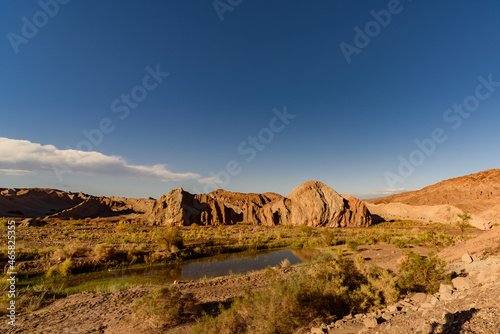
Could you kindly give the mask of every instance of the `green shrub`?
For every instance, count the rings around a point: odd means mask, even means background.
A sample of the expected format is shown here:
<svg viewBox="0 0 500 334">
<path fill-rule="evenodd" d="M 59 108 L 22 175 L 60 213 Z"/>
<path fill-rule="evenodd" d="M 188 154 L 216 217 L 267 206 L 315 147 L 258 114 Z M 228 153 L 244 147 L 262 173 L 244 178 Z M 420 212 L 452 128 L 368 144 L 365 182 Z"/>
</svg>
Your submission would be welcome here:
<svg viewBox="0 0 500 334">
<path fill-rule="evenodd" d="M 58 273 L 63 276 L 67 276 L 71 274 L 71 267 L 72 269 L 74 263 L 71 258 L 67 257 L 65 261 L 64 261 L 58 265 L 51 266 L 48 270 L 45 275 L 47 277 L 51 277 L 55 274 Z"/>
<path fill-rule="evenodd" d="M 305 235 L 309 237 L 313 235 L 314 229 L 313 231 L 313 227 L 305 225 L 301 225 L 300 227 L 300 231 L 305 234 Z"/>
<path fill-rule="evenodd" d="M 156 240 L 161 247 L 165 250 L 170 251 L 176 251 L 183 248 L 184 244 L 184 240 L 182 235 L 180 231 L 174 228 L 170 228 L 172 229 L 167 229 L 157 232 Z"/>
<path fill-rule="evenodd" d="M 405 253 L 399 264 L 399 268 L 401 275 L 396 283 L 403 292 L 423 292 L 434 293 L 438 291 L 441 282 L 446 279 L 446 275 L 444 273 L 445 262 L 437 257 L 434 253 L 429 253 L 427 257 L 422 256 L 415 252 L 407 250 Z"/>
<path fill-rule="evenodd" d="M 60 264 L 59 269 L 59 273 L 63 276 L 67 276 L 71 273 L 71 269 L 73 265 L 73 262 L 71 258 L 67 258 L 64 262 Z"/>
<path fill-rule="evenodd" d="M 156 289 L 136 302 L 132 308 L 137 313 L 141 319 L 151 322 L 152 326 L 158 329 L 164 329 L 176 326 L 183 323 L 193 320 L 200 310 L 199 304 L 195 297 L 190 293 L 186 294 L 181 293 L 177 288 L 171 286 L 157 289 Z"/>
<path fill-rule="evenodd" d="M 335 244 L 336 240 L 335 235 L 331 230 L 326 229 L 322 231 L 321 235 L 326 246 L 330 246 Z"/>
<path fill-rule="evenodd" d="M 49 268 L 45 274 L 45 275 L 47 278 L 51 277 L 56 273 L 58 272 L 58 265 L 54 265 Z"/>
<path fill-rule="evenodd" d="M 348 239 L 346 242 L 346 246 L 347 244 L 348 248 L 355 252 L 359 251 L 358 250 L 359 243 L 355 240 L 351 239 Z"/>
</svg>

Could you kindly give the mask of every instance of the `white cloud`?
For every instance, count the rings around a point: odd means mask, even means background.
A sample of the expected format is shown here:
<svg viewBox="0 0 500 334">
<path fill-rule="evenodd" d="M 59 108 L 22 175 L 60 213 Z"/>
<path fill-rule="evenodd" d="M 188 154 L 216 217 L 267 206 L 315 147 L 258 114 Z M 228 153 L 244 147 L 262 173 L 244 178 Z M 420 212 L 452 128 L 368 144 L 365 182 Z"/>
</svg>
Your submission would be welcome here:
<svg viewBox="0 0 500 334">
<path fill-rule="evenodd" d="M 219 184 L 223 182 L 218 178 L 216 177 L 204 177 L 206 178 L 202 178 L 198 179 L 198 182 L 204 184 Z"/>
<path fill-rule="evenodd" d="M 24 170 L 14 169 L 0 169 L 0 174 L 15 176 L 21 176 L 23 175 L 36 174 L 32 171 Z"/>
<path fill-rule="evenodd" d="M 77 173 L 109 175 L 145 179 L 150 179 L 164 181 L 177 181 L 197 178 L 201 176 L 194 173 L 175 173 L 167 170 L 165 165 L 158 164 L 153 166 L 135 165 L 128 164 L 122 157 L 116 156 L 108 156 L 98 152 L 88 152 L 69 149 L 67 150 L 61 150 L 52 145 L 43 145 L 25 140 L 19 140 L 0 137 L 0 172 L 9 175 L 23 175 L 37 171 L 51 171 L 60 176 L 66 173 Z"/>
</svg>

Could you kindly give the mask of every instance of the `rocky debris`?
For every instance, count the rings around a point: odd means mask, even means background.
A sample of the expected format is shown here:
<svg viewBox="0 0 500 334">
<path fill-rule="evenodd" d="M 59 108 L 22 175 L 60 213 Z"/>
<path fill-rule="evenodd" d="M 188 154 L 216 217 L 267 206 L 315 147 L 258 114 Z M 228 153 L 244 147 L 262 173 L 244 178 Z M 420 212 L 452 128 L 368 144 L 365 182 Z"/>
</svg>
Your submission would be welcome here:
<svg viewBox="0 0 500 334">
<path fill-rule="evenodd" d="M 47 224 L 45 221 L 32 218 L 28 218 L 23 220 L 19 223 L 19 226 L 24 227 L 38 227 L 43 226 Z"/>
<path fill-rule="evenodd" d="M 316 328 L 311 328 L 311 329 L 310 333 L 313 334 L 324 334 L 328 333 L 328 330 L 326 328 L 320 327 L 314 327 Z"/>
<path fill-rule="evenodd" d="M 363 324 L 364 322 L 365 327 L 369 328 L 373 328 L 377 327 L 378 323 L 377 319 L 375 317 L 371 316 L 363 319 Z"/>
<path fill-rule="evenodd" d="M 388 333 L 392 334 L 437 333 L 496 333 L 500 324 L 500 301 L 498 297 L 500 293 L 500 257 L 493 256 L 483 260 L 476 260 L 469 264 L 462 262 L 452 264 L 447 267 L 448 272 L 456 274 L 457 267 L 464 269 L 459 273 L 464 276 L 453 278 L 453 286 L 449 284 L 441 284 L 438 292 L 433 295 L 417 293 L 383 309 L 366 314 L 348 315 L 338 320 L 323 324 L 319 328 L 327 328 L 326 333 Z M 466 328 L 470 331 L 460 332 L 460 328 Z M 485 273 L 483 276 L 478 273 Z"/>
<path fill-rule="evenodd" d="M 414 303 L 421 304 L 422 304 L 428 301 L 429 297 L 427 294 L 423 293 L 416 293 L 411 299 Z"/>
<path fill-rule="evenodd" d="M 256 194 L 252 193 L 248 194 L 230 192 L 219 190 L 207 194 L 195 195 L 189 193 L 180 188 L 173 190 L 168 194 L 163 196 L 156 202 L 146 217 L 154 224 L 176 226 L 190 225 L 194 223 L 202 225 L 229 225 L 241 222 L 245 222 L 256 225 L 289 225 L 298 226 L 302 225 L 335 227 L 346 226 L 366 227 L 372 224 L 371 214 L 362 201 L 350 196 L 343 197 L 336 193 L 333 189 L 318 181 L 309 181 L 294 189 L 290 194 L 285 197 L 274 193 Z"/>
<path fill-rule="evenodd" d="M 500 255 L 500 226 L 497 226 L 477 237 L 454 245 L 446 248 L 439 253 L 438 256 L 449 263 L 453 263 L 462 259 L 462 261 L 471 264 L 475 257 L 479 258 L 491 255 Z"/>
<path fill-rule="evenodd" d="M 469 278 L 465 277 L 457 277 L 452 280 L 452 283 L 455 289 L 460 290 L 460 291 L 467 290 L 473 287 L 475 285 L 474 284 Z"/>
<path fill-rule="evenodd" d="M 471 256 L 467 253 L 466 253 L 462 256 L 461 260 L 466 263 L 469 264 L 473 262 L 473 260 Z"/>
</svg>

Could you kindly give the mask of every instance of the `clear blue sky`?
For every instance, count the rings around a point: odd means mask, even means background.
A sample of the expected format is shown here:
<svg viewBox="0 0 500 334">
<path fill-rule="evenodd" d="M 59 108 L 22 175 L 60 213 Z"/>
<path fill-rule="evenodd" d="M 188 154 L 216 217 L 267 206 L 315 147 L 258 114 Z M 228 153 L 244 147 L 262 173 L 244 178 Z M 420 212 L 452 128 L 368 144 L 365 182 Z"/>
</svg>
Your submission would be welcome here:
<svg viewBox="0 0 500 334">
<path fill-rule="evenodd" d="M 442 180 L 499 166 L 500 83 L 500 3 L 496 1 L 469 2 L 464 0 L 440 2 L 419 0 L 385 1 L 294 1 L 234 0 L 208 1 L 105 1 L 7 0 L 0 3 L 0 115 L 0 187 L 48 187 L 93 194 L 135 197 L 158 197 L 179 186 L 196 193 L 222 188 L 243 192 L 276 192 L 286 195 L 297 185 L 311 179 L 320 180 L 341 193 L 364 197 L 423 187 Z M 469 111 L 448 109 L 465 102 Z M 419 149 L 414 140 L 425 140 L 427 149 Z M 411 165 L 401 168 L 400 156 Z M 434 129 L 443 130 L 432 139 Z"/>
</svg>

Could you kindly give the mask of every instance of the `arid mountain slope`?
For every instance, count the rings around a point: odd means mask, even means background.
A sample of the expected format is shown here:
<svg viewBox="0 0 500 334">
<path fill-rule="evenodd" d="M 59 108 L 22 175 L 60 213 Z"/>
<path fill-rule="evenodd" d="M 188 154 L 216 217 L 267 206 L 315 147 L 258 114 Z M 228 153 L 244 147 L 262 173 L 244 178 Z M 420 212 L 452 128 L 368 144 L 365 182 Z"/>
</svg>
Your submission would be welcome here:
<svg viewBox="0 0 500 334">
<path fill-rule="evenodd" d="M 381 205 L 376 209 L 373 205 L 368 205 L 371 211 L 375 211 L 379 210 L 386 211 L 389 209 L 385 204 L 394 203 L 400 203 L 412 206 L 428 206 L 449 205 L 453 206 L 478 218 L 478 221 L 483 220 L 493 223 L 500 222 L 500 169 L 491 169 L 486 171 L 446 180 L 419 190 L 393 195 L 386 197 L 367 200 L 364 202 Z M 423 215 L 427 219 L 433 219 L 427 215 Z M 434 221 L 439 221 L 439 219 L 434 219 Z"/>
<path fill-rule="evenodd" d="M 486 171 L 446 180 L 440 182 L 417 191 L 413 191 L 389 196 L 381 198 L 366 200 L 367 202 L 377 204 L 384 204 L 397 202 L 412 205 L 435 205 L 448 204 L 453 205 L 465 211 L 473 213 L 479 213 L 495 205 L 500 204 L 500 169 L 491 169 Z"/>
</svg>

